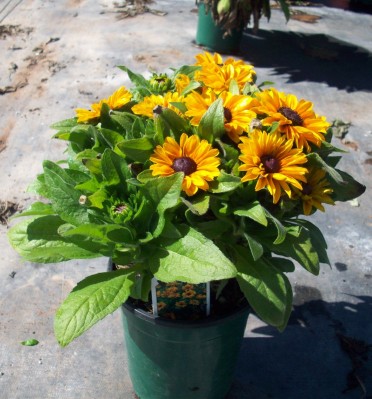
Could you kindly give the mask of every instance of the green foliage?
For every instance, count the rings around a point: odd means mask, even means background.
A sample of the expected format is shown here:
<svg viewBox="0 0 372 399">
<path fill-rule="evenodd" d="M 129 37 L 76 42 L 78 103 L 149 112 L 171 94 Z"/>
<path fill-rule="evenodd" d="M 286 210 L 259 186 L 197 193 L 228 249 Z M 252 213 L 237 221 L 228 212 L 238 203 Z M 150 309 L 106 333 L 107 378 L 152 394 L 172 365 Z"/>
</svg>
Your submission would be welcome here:
<svg viewBox="0 0 372 399">
<path fill-rule="evenodd" d="M 29 340 L 22 341 L 21 344 L 25 346 L 35 346 L 39 344 L 39 341 L 35 339 L 27 339 Z"/>
<path fill-rule="evenodd" d="M 113 272 L 100 273 L 88 277 L 81 281 L 72 291 L 59 308 L 56 314 L 54 328 L 56 337 L 61 346 L 65 346 L 99 321 L 122 305 L 128 298 L 134 285 L 137 268 L 124 269 Z"/>
<path fill-rule="evenodd" d="M 97 104 L 85 120 L 71 118 L 52 125 L 57 131 L 53 138 L 66 141 L 65 159 L 60 162 L 44 161 L 43 172 L 29 188 L 39 198 L 18 216 L 26 217 L 10 228 L 8 234 L 10 243 L 23 258 L 31 262 L 51 263 L 100 257 L 110 258 L 120 268 L 116 271 L 91 275 L 78 284 L 59 308 L 55 321 L 55 331 L 59 344 L 65 346 L 119 306 L 130 297 L 147 301 L 153 277 L 164 282 L 180 281 L 195 284 L 236 279 L 243 295 L 257 314 L 265 321 L 281 330 L 287 325 L 292 303 L 292 289 L 286 274 L 295 270 L 295 263 L 314 275 L 319 274 L 321 263 L 329 263 L 326 241 L 318 227 L 301 217 L 306 212 L 302 207 L 303 197 L 312 195 L 291 186 L 289 195 L 284 189 L 275 205 L 271 191 L 265 187 L 256 191 L 257 180 L 265 177 L 264 173 L 251 181 L 242 182 L 241 146 L 232 140 L 227 122 L 232 115 L 218 91 L 211 98 L 218 98 L 208 106 L 201 105 L 200 123 L 196 123 L 187 113 L 187 102 L 181 98 L 193 92 L 203 93 L 205 82 L 195 79 L 202 66 L 183 66 L 170 75 L 164 74 L 149 80 L 123 66 L 133 85 L 127 103 L 113 106 L 108 99 Z M 332 134 L 330 130 L 319 146 L 311 144 L 311 151 L 306 152 L 306 169 L 320 171 L 330 186 L 330 201 L 346 201 L 363 194 L 365 187 L 348 174 L 335 168 L 343 152 L 331 144 Z M 255 85 L 255 78 L 241 85 L 238 78 L 229 80 L 228 87 L 231 95 L 255 97 L 262 89 L 262 85 Z M 269 136 L 281 131 L 278 121 L 260 128 Z M 164 86 L 175 96 L 158 106 Z M 150 100 L 150 108 L 142 112 L 132 106 L 146 103 L 145 99 Z M 254 167 L 269 174 L 263 159 L 256 155 L 260 162 Z M 181 74 L 188 77 L 181 81 L 187 86 L 178 90 L 176 86 Z M 225 13 L 232 2 L 224 1 L 220 6 L 220 12 Z M 260 125 L 263 115 L 253 114 L 258 117 L 250 120 Z M 188 167 L 183 169 L 175 165 L 181 159 Z M 251 128 L 248 121 L 244 132 L 237 132 L 248 135 Z M 191 141 L 181 149 L 181 142 L 192 137 Z M 160 156 L 163 163 L 153 161 Z M 212 70 L 221 67 L 218 62 Z"/>
</svg>

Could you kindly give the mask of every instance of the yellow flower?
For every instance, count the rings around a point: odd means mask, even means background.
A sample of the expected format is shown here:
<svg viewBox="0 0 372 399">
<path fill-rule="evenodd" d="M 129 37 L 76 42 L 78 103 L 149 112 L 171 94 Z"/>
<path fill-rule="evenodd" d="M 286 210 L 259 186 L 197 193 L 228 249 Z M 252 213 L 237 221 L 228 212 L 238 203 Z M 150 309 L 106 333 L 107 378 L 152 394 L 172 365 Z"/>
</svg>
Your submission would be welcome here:
<svg viewBox="0 0 372 399">
<path fill-rule="evenodd" d="M 243 95 L 234 95 L 229 92 L 223 92 L 220 96 L 223 100 L 225 123 L 225 129 L 231 140 L 238 144 L 239 140 L 239 136 L 244 132 L 249 130 L 249 126 L 251 122 L 256 116 L 256 115 L 253 111 L 249 110 L 249 105 L 253 98 Z"/>
<path fill-rule="evenodd" d="M 325 171 L 321 169 L 311 169 L 306 176 L 307 182 L 302 184 L 302 190 L 295 190 L 295 194 L 301 199 L 303 207 L 304 214 L 309 216 L 314 208 L 324 212 L 325 210 L 322 204 L 323 203 L 334 205 L 334 201 L 332 200 L 331 195 L 333 191 L 330 187 L 328 182 L 325 177 L 326 175 Z"/>
<path fill-rule="evenodd" d="M 75 111 L 78 118 L 77 122 L 80 123 L 89 122 L 100 118 L 101 114 L 101 108 L 104 103 L 108 105 L 111 110 L 119 109 L 131 101 L 132 95 L 129 91 L 124 88 L 126 87 L 121 87 L 116 91 L 107 99 L 102 99 L 99 103 L 95 103 L 91 105 L 91 109 L 90 110 L 78 108 Z"/>
<path fill-rule="evenodd" d="M 246 64 L 241 60 L 235 60 L 232 58 L 228 58 L 224 63 L 220 55 L 215 53 L 213 57 L 210 53 L 204 53 L 206 54 L 197 56 L 197 65 L 202 66 L 201 70 L 195 72 L 195 79 L 204 83 L 204 85 L 213 89 L 218 94 L 224 91 L 228 91 L 232 81 L 236 82 L 241 91 L 247 83 L 253 83 L 256 79 L 256 74 L 252 65 Z"/>
<path fill-rule="evenodd" d="M 278 91 L 273 88 L 257 94 L 257 102 L 253 102 L 254 107 L 252 109 L 259 115 L 266 115 L 262 121 L 263 125 L 271 125 L 275 122 L 279 123 L 279 131 L 287 136 L 287 138 L 293 140 L 298 148 L 303 149 L 307 152 L 311 151 L 309 142 L 314 144 L 319 147 L 324 139 L 324 135 L 330 125 L 325 118 L 315 114 L 312 103 L 303 99 L 299 100 L 292 94 L 286 94 Z"/>
<path fill-rule="evenodd" d="M 143 99 L 143 101 L 133 106 L 132 110 L 134 114 L 146 116 L 153 119 L 153 110 L 158 106 L 169 108 L 173 110 L 178 113 L 179 113 L 178 109 L 171 104 L 171 102 L 182 102 L 183 98 L 176 92 L 172 93 L 173 92 L 168 92 L 164 95 L 151 95 Z"/>
<path fill-rule="evenodd" d="M 155 163 L 149 167 L 154 176 L 168 176 L 178 172 L 183 172 L 184 176 L 182 188 L 188 196 L 193 196 L 199 189 L 207 191 L 209 188 L 208 182 L 211 181 L 220 174 L 218 167 L 220 163 L 219 157 L 217 159 L 218 150 L 212 148 L 210 144 L 205 140 L 200 140 L 198 136 L 194 135 L 188 137 L 186 133 L 183 133 L 180 138 L 180 145 L 171 137 L 167 137 L 163 146 L 158 145 L 155 149 L 154 154 L 150 157 L 150 161 Z"/>
<path fill-rule="evenodd" d="M 217 97 L 213 90 L 209 89 L 205 89 L 200 95 L 196 90 L 187 95 L 184 101 L 187 109 L 185 113 L 186 116 L 191 118 L 190 123 L 194 126 L 198 126 L 202 117 L 208 109 L 211 104 L 217 99 Z"/>
<path fill-rule="evenodd" d="M 204 52 L 204 54 L 201 53 L 195 56 L 197 62 L 194 64 L 198 66 L 203 66 L 208 65 L 206 66 L 214 65 L 219 66 L 223 65 L 223 60 L 221 55 L 217 53 L 212 54 L 208 52 Z"/>
<path fill-rule="evenodd" d="M 79 123 L 83 123 L 92 121 L 99 118 L 100 116 L 100 109 L 98 110 L 97 104 L 92 104 L 92 109 L 91 110 L 79 108 L 75 110 L 77 118 L 77 122 Z"/>
<path fill-rule="evenodd" d="M 240 171 L 246 171 L 245 175 L 241 178 L 241 182 L 257 180 L 255 188 L 256 192 L 266 187 L 273 198 L 273 203 L 277 203 L 284 191 L 291 199 L 292 193 L 290 186 L 303 190 L 300 182 L 306 182 L 305 174 L 307 173 L 307 169 L 299 165 L 306 163 L 307 161 L 305 154 L 299 149 L 293 148 L 293 140 L 288 140 L 277 132 L 269 134 L 265 132 L 256 131 L 250 133 L 250 137 L 241 137 L 242 144 L 239 145 L 242 154 L 239 158 L 243 163 L 239 168 Z"/>
<path fill-rule="evenodd" d="M 107 103 L 110 109 L 114 110 L 122 107 L 126 104 L 129 103 L 132 97 L 132 94 L 127 90 L 123 87 L 121 87 L 116 91 L 106 100 L 102 100 L 102 101 Z"/>
<path fill-rule="evenodd" d="M 182 91 L 189 85 L 191 80 L 190 80 L 189 76 L 188 76 L 184 74 L 178 74 L 175 80 L 175 85 L 177 93 L 181 95 Z"/>
</svg>

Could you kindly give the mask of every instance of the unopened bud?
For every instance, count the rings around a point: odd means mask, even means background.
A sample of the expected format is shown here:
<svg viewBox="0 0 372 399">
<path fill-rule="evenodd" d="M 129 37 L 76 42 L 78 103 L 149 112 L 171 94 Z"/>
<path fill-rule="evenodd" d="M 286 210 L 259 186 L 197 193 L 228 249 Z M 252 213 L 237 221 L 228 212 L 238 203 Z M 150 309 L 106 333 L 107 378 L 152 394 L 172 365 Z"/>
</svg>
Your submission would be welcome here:
<svg viewBox="0 0 372 399">
<path fill-rule="evenodd" d="M 87 196 L 83 195 L 81 195 L 79 199 L 79 203 L 82 205 L 83 205 L 85 204 L 87 200 Z"/>
</svg>

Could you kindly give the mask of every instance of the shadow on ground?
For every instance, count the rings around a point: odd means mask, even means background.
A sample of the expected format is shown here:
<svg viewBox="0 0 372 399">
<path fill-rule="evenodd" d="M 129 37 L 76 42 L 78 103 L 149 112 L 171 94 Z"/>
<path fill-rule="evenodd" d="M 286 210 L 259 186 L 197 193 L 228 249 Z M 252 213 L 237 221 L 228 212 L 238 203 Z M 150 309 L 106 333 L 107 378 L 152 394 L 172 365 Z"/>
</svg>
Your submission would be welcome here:
<svg viewBox="0 0 372 399">
<path fill-rule="evenodd" d="M 320 292 L 314 288 L 298 287 L 302 294 L 303 302 L 294 306 L 294 310 L 284 334 L 269 326 L 258 328 L 252 331 L 262 336 L 244 339 L 237 369 L 236 380 L 227 399 L 238 398 L 233 392 L 246 392 L 247 396 L 238 395 L 239 399 L 252 398 L 249 391 L 253 388 L 255 392 L 253 398 L 299 399 L 298 393 L 302 392 L 301 399 L 372 399 L 372 345 L 371 330 L 372 296 L 356 296 L 357 304 L 345 302 L 327 303 L 320 298 Z M 306 302 L 306 297 L 310 295 L 318 299 Z M 356 331 L 363 331 L 364 336 L 358 336 Z"/>
<path fill-rule="evenodd" d="M 289 75 L 288 81 L 293 83 L 303 81 L 325 83 L 329 86 L 350 92 L 359 91 L 372 92 L 372 80 L 368 78 L 372 70 L 372 54 L 365 49 L 339 40 L 331 36 L 320 34 L 307 34 L 274 30 L 260 30 L 257 36 L 245 33 L 243 39 L 241 47 L 241 56 L 256 67 L 267 68 L 273 68 L 276 74 L 284 74 Z"/>
</svg>

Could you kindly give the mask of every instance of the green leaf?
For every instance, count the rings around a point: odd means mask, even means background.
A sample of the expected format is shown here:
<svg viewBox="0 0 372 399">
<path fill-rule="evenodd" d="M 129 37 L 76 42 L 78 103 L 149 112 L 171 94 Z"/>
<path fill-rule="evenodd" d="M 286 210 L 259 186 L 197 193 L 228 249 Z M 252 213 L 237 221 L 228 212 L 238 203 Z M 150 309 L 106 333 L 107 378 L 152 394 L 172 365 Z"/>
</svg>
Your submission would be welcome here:
<svg viewBox="0 0 372 399">
<path fill-rule="evenodd" d="M 342 177 L 338 171 L 332 167 L 328 165 L 326 161 L 322 159 L 320 155 L 316 153 L 311 153 L 307 155 L 307 158 L 310 166 L 314 165 L 321 168 L 322 169 L 328 174 L 329 178 L 337 184 L 342 184 L 343 180 Z"/>
<path fill-rule="evenodd" d="M 331 144 L 326 141 L 322 141 L 320 147 L 316 147 L 314 144 L 313 151 L 317 153 L 323 158 L 328 157 L 328 155 L 334 152 L 345 153 L 347 153 L 347 151 L 335 147 Z M 327 162 L 328 164 L 328 160 L 327 158 Z"/>
<path fill-rule="evenodd" d="M 131 288 L 130 295 L 132 298 L 141 300 L 145 302 L 149 301 L 149 296 L 151 289 L 151 282 L 153 275 L 146 271 L 147 270 L 143 270 L 139 273 L 137 273 L 134 282 L 133 286 Z"/>
<path fill-rule="evenodd" d="M 314 224 L 307 220 L 299 219 L 295 219 L 295 223 L 304 227 L 308 231 L 311 240 L 313 244 L 313 248 L 315 249 L 317 253 L 319 258 L 319 262 L 324 263 L 331 265 L 327 254 L 327 244 L 321 230 Z"/>
<path fill-rule="evenodd" d="M 96 258 L 102 256 L 105 247 L 97 243 L 93 243 L 87 240 L 79 238 L 64 238 L 58 232 L 59 228 L 65 223 L 58 216 L 49 215 L 26 219 L 12 227 L 8 232 L 8 237 L 11 244 L 16 251 L 24 258 L 29 261 L 39 263 L 53 263 L 76 259 Z"/>
<path fill-rule="evenodd" d="M 39 344 L 39 341 L 35 339 L 27 339 L 29 340 L 22 341 L 21 344 L 25 346 L 34 346 Z"/>
<path fill-rule="evenodd" d="M 113 130 L 102 128 L 98 130 L 99 137 L 100 136 L 105 143 L 112 149 L 114 149 L 116 145 L 124 140 L 124 137 L 120 134 Z"/>
<path fill-rule="evenodd" d="M 183 236 L 179 239 L 173 240 L 159 238 L 148 259 L 150 269 L 158 280 L 164 282 L 181 281 L 196 284 L 216 280 L 232 278 L 236 277 L 236 271 L 235 267 L 232 263 L 213 242 L 192 228 L 184 226 L 180 226 L 180 230 Z"/>
<path fill-rule="evenodd" d="M 82 225 L 77 227 L 73 227 L 61 233 L 63 237 L 67 237 L 75 235 L 79 235 L 88 237 L 101 242 L 111 242 L 133 244 L 133 236 L 131 231 L 127 228 L 123 226 L 112 224 L 98 225 L 90 223 L 91 224 Z"/>
<path fill-rule="evenodd" d="M 43 174 L 39 174 L 35 180 L 27 187 L 27 192 L 35 193 L 43 197 L 47 198 L 48 196 L 48 187 L 45 182 L 45 175 Z"/>
<path fill-rule="evenodd" d="M 275 226 L 277 230 L 277 236 L 274 242 L 274 244 L 279 244 L 284 241 L 284 240 L 286 236 L 286 230 L 285 228 L 280 221 L 273 216 L 270 212 L 265 209 L 266 213 L 266 216 L 272 221 Z"/>
<path fill-rule="evenodd" d="M 287 2 L 284 0 L 278 0 L 281 8 L 285 16 L 287 22 L 290 18 L 290 9 Z"/>
<path fill-rule="evenodd" d="M 93 136 L 92 138 L 92 133 L 91 126 L 78 125 L 68 132 L 63 131 L 57 133 L 52 137 L 61 140 L 65 140 L 78 145 L 80 150 L 87 148 L 89 148 L 93 146 L 95 142 Z"/>
<path fill-rule="evenodd" d="M 231 229 L 231 225 L 222 220 L 216 219 L 218 220 L 213 220 L 206 222 L 198 223 L 193 226 L 196 229 L 202 234 L 206 237 L 212 240 L 214 239 L 221 238 L 222 235 L 227 232 Z"/>
<path fill-rule="evenodd" d="M 277 269 L 287 273 L 290 272 L 294 272 L 295 270 L 295 266 L 293 262 L 289 259 L 285 258 L 272 257 L 271 259 L 270 257 L 270 263 L 276 267 Z"/>
<path fill-rule="evenodd" d="M 137 176 L 137 180 L 141 182 L 141 183 L 145 183 L 150 180 L 156 179 L 157 177 L 153 175 L 151 170 L 149 169 L 145 169 L 144 171 L 140 172 Z"/>
<path fill-rule="evenodd" d="M 56 338 L 62 347 L 66 346 L 76 338 L 82 334 L 96 323 L 119 308 L 129 297 L 134 282 L 136 270 L 131 269 L 124 269 L 92 275 L 79 282 L 62 304 L 56 313 L 54 326 Z"/>
<path fill-rule="evenodd" d="M 232 79 L 230 82 L 229 88 L 229 92 L 233 94 L 234 95 L 239 95 L 240 93 L 239 85 L 235 79 Z"/>
<path fill-rule="evenodd" d="M 50 161 L 44 161 L 43 165 L 44 167 L 45 182 L 48 188 L 48 198 L 51 200 L 54 211 L 65 221 L 76 225 L 86 223 L 89 221 L 88 215 L 84 206 L 80 205 L 79 200 L 82 193 L 75 189 L 77 182 L 72 179 L 67 172 L 56 164 Z"/>
<path fill-rule="evenodd" d="M 185 96 L 191 92 L 198 89 L 200 86 L 201 88 L 201 83 L 196 81 L 191 81 L 183 90 L 181 94 L 181 96 Z"/>
<path fill-rule="evenodd" d="M 362 184 L 357 181 L 351 176 L 345 172 L 334 168 L 331 166 L 316 153 L 312 153 L 307 155 L 308 160 L 310 165 L 315 165 L 321 168 L 327 173 L 327 177 L 330 182 L 331 186 L 334 191 L 332 196 L 334 200 L 339 201 L 347 201 L 355 198 L 359 196 L 365 192 L 366 187 Z"/>
<path fill-rule="evenodd" d="M 166 138 L 169 134 L 169 128 L 168 126 L 162 118 L 158 114 L 154 114 L 154 131 L 155 129 L 154 139 L 155 143 L 162 146 L 164 144 L 165 136 Z"/>
<path fill-rule="evenodd" d="M 189 200 L 182 197 L 181 198 L 182 202 L 191 210 L 191 212 L 197 215 L 202 215 L 206 214 L 209 209 L 209 204 L 210 196 L 209 196 L 204 193 L 200 195 L 198 195 Z"/>
<path fill-rule="evenodd" d="M 222 170 L 220 174 L 216 179 L 209 183 L 209 191 L 213 193 L 223 193 L 232 191 L 239 187 L 241 184 L 241 180 L 238 176 L 234 176 L 223 171 Z"/>
<path fill-rule="evenodd" d="M 156 221 L 156 227 L 152 233 L 155 238 L 160 234 L 164 227 L 166 219 L 164 214 L 166 210 L 175 207 L 178 203 L 180 196 L 183 179 L 183 173 L 178 173 L 165 177 L 158 177 L 157 179 L 149 180 L 146 183 L 143 187 L 143 190 L 154 205 L 156 212 L 152 219 Z"/>
<path fill-rule="evenodd" d="M 109 195 L 107 191 L 103 188 L 101 188 L 88 197 L 90 207 L 94 207 L 99 209 L 103 209 L 104 205 L 104 202 L 108 199 Z"/>
<path fill-rule="evenodd" d="M 73 118 L 71 118 L 60 121 L 55 123 L 50 126 L 50 128 L 57 130 L 64 130 L 69 131 L 70 129 L 78 124 L 77 122 L 77 118 L 75 117 Z"/>
<path fill-rule="evenodd" d="M 128 76 L 131 81 L 135 85 L 137 89 L 140 89 L 141 94 L 145 96 L 147 95 L 151 95 L 150 87 L 149 83 L 142 75 L 134 73 L 130 69 L 125 66 L 119 66 L 118 68 L 124 71 L 128 74 Z"/>
<path fill-rule="evenodd" d="M 178 141 L 182 133 L 186 133 L 189 131 L 190 127 L 188 122 L 171 109 L 167 108 L 164 107 L 160 113 L 158 114 L 162 119 L 165 123 L 168 128 L 173 132 L 175 140 Z"/>
<path fill-rule="evenodd" d="M 41 202 L 34 202 L 28 209 L 18 214 L 13 216 L 13 218 L 25 216 L 41 215 L 39 216 L 46 215 L 51 215 L 56 213 L 54 211 L 50 204 L 46 204 Z"/>
<path fill-rule="evenodd" d="M 199 122 L 198 132 L 201 138 L 205 139 L 211 142 L 215 139 L 221 137 L 225 132 L 224 119 L 224 112 L 222 99 L 220 98 L 211 104 L 206 112 L 201 119 L 200 124 Z"/>
<path fill-rule="evenodd" d="M 271 241 L 261 237 L 261 239 L 270 250 L 277 254 L 297 260 L 306 270 L 315 275 L 319 275 L 319 258 L 316 250 L 315 250 L 308 231 L 306 229 L 296 226 L 287 228 L 287 233 L 284 241 L 278 244 L 272 243 Z"/>
<path fill-rule="evenodd" d="M 252 255 L 254 261 L 256 261 L 260 258 L 261 258 L 264 252 L 263 249 L 263 247 L 259 242 L 249 235 L 245 233 L 244 236 L 247 242 Z"/>
<path fill-rule="evenodd" d="M 333 199 L 337 201 L 349 201 L 353 199 L 358 197 L 364 193 L 366 189 L 366 186 L 362 184 L 357 181 L 351 176 L 345 172 L 340 170 L 336 170 L 342 178 L 342 182 L 332 181 L 330 182 L 332 187 L 334 191 L 332 195 Z"/>
<path fill-rule="evenodd" d="M 250 304 L 259 317 L 266 322 L 282 330 L 287 324 L 292 304 L 292 291 L 290 282 L 285 275 L 266 260 L 261 258 L 257 261 L 253 260 L 247 248 L 235 246 L 236 260 L 236 266 L 238 271 L 237 280 L 242 291 Z"/>
<path fill-rule="evenodd" d="M 153 141 L 146 137 L 140 138 L 122 141 L 123 142 L 117 144 L 117 147 L 129 158 L 134 161 L 143 163 L 147 161 L 153 153 L 154 147 Z"/>
<path fill-rule="evenodd" d="M 194 75 L 195 71 L 200 70 L 201 68 L 200 66 L 184 65 L 183 65 L 174 72 L 174 76 L 177 77 L 177 75 L 181 74 L 186 75 L 191 77 Z"/>
<path fill-rule="evenodd" d="M 234 211 L 234 214 L 238 216 L 245 217 L 249 218 L 264 226 L 268 226 L 268 221 L 266 217 L 266 209 L 262 207 L 258 201 L 254 201 L 243 208 L 239 208 Z"/>
<path fill-rule="evenodd" d="M 102 173 L 108 185 L 113 185 L 120 186 L 120 192 L 127 193 L 128 191 L 127 183 L 127 179 L 130 179 L 132 176 L 129 168 L 127 163 L 125 159 L 111 150 L 110 149 L 106 149 L 102 157 Z"/>
</svg>

